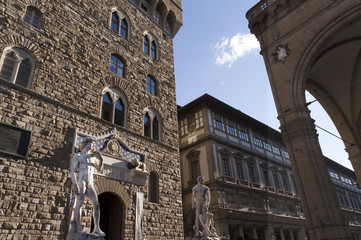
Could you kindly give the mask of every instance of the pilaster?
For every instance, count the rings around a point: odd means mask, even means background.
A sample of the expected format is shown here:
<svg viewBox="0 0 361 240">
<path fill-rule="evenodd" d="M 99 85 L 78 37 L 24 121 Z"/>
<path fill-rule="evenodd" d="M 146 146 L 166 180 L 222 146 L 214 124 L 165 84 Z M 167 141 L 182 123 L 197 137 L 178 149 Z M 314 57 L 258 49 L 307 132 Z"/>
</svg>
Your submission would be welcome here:
<svg viewBox="0 0 361 240">
<path fill-rule="evenodd" d="M 308 226 L 315 226 L 309 229 L 309 233 L 312 239 L 327 239 L 331 236 L 341 239 L 347 239 L 351 236 L 348 227 L 348 223 L 340 209 L 337 198 L 335 193 L 327 170 L 325 161 L 318 141 L 318 137 L 315 128 L 314 121 L 307 112 L 303 111 L 298 113 L 294 112 L 285 117 L 283 116 L 281 120 L 281 129 L 283 138 L 290 155 L 291 163 L 295 180 Z"/>
</svg>

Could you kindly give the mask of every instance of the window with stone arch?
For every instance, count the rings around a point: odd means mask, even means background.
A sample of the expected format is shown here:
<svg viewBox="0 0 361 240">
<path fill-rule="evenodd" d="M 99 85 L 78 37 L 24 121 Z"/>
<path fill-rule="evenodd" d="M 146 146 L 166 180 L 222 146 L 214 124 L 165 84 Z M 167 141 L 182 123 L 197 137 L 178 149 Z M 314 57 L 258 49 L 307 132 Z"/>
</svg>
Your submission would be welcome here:
<svg viewBox="0 0 361 240">
<path fill-rule="evenodd" d="M 22 48 L 16 47 L 6 47 L 3 52 L 0 61 L 0 78 L 2 79 L 24 87 L 29 88 L 31 84 L 34 72 L 35 66 L 35 61 L 30 52 Z"/>
<path fill-rule="evenodd" d="M 121 57 L 119 55 L 115 54 L 111 54 L 110 65 L 110 71 L 116 74 L 121 77 L 124 77 L 125 64 Z"/>
<path fill-rule="evenodd" d="M 147 89 L 146 87 L 147 92 L 151 94 L 156 96 L 157 94 L 158 96 L 157 87 L 157 83 L 155 79 L 151 76 L 148 75 L 146 79 L 147 83 Z"/>
<path fill-rule="evenodd" d="M 102 92 L 101 108 L 100 117 L 105 120 L 113 123 L 119 126 L 126 127 L 127 111 L 128 107 L 127 100 L 125 96 L 122 92 L 115 88 L 110 87 L 106 87 Z"/>
<path fill-rule="evenodd" d="M 35 7 L 31 6 L 28 6 L 25 13 L 23 20 L 29 24 L 37 28 L 39 28 L 42 20 L 42 14 L 40 10 Z"/>
<path fill-rule="evenodd" d="M 221 166 L 223 173 L 224 176 L 231 176 L 233 175 L 231 171 L 231 152 L 227 149 L 221 149 L 223 150 L 219 151 L 220 156 L 220 160 Z"/>
<path fill-rule="evenodd" d="M 158 175 L 154 172 L 150 172 L 150 174 L 148 178 L 148 198 L 149 202 L 155 203 L 159 203 L 159 180 Z"/>
<path fill-rule="evenodd" d="M 148 56 L 149 54 L 150 45 L 149 38 L 147 36 L 144 36 L 144 51 Z"/>
<path fill-rule="evenodd" d="M 232 155 L 235 162 L 236 172 L 236 177 L 239 179 L 244 180 L 245 178 L 245 170 L 243 162 L 244 162 L 245 156 L 241 153 L 236 153 Z"/>
<path fill-rule="evenodd" d="M 246 161 L 247 169 L 248 181 L 252 183 L 257 183 L 258 181 L 258 177 L 259 177 L 256 172 L 257 172 L 256 169 L 257 168 L 253 160 L 251 159 L 250 159 Z"/>
<path fill-rule="evenodd" d="M 158 0 L 157 3 L 157 5 L 154 10 L 153 15 L 152 17 L 153 21 L 161 27 L 163 27 L 166 15 L 168 11 L 168 10 L 163 0 Z"/>
<path fill-rule="evenodd" d="M 110 29 L 118 34 L 125 39 L 128 39 L 129 33 L 129 21 L 125 14 L 121 11 L 117 9 L 112 9 L 110 25 Z"/>
<path fill-rule="evenodd" d="M 155 38 L 150 34 L 146 32 L 144 34 L 143 47 L 145 54 L 151 56 L 151 58 L 156 59 L 158 59 L 159 53 L 158 44 Z"/>
<path fill-rule="evenodd" d="M 160 141 L 161 139 L 161 120 L 160 116 L 157 112 L 152 109 L 148 108 L 146 108 L 144 112 L 143 119 L 144 132 L 144 136 L 148 137 L 152 139 Z"/>
<path fill-rule="evenodd" d="M 150 0 L 141 0 L 140 9 L 141 7 L 142 11 L 148 15 L 150 14 L 151 7 L 151 3 Z"/>
<path fill-rule="evenodd" d="M 176 18 L 176 17 L 173 11 L 169 11 L 169 12 L 166 19 L 164 26 L 164 30 L 169 34 L 172 35 L 174 31 L 173 32 L 174 27 L 174 23 L 177 21 Z"/>
</svg>

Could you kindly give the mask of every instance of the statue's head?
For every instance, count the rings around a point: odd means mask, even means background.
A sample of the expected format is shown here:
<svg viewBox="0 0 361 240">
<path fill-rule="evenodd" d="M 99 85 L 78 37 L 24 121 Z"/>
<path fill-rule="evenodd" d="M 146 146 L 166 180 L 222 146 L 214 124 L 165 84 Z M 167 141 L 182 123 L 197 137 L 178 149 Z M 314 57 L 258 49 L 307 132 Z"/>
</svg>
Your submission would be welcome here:
<svg viewBox="0 0 361 240">
<path fill-rule="evenodd" d="M 86 138 L 86 140 L 85 138 L 81 144 L 80 144 L 78 148 L 78 152 L 82 152 L 85 148 L 89 148 L 86 150 L 90 150 L 95 151 L 94 146 L 94 140 L 91 138 Z"/>
<path fill-rule="evenodd" d="M 207 206 L 203 206 L 201 210 L 201 213 L 207 213 L 208 211 L 208 207 Z"/>
<path fill-rule="evenodd" d="M 203 184 L 204 182 L 204 180 L 202 176 L 198 176 L 197 179 L 198 183 Z"/>
</svg>

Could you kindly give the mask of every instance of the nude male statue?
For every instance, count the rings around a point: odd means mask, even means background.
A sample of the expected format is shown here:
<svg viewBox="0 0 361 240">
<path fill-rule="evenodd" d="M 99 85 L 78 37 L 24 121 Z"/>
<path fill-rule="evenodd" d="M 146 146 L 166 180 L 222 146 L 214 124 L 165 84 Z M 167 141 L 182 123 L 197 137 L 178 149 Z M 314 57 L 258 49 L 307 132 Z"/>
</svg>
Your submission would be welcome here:
<svg viewBox="0 0 361 240">
<path fill-rule="evenodd" d="M 105 236 L 105 233 L 101 230 L 99 226 L 100 216 L 100 207 L 96 192 L 93 185 L 93 175 L 95 168 L 100 172 L 103 166 L 103 161 L 102 157 L 100 153 L 95 151 L 94 145 L 94 141 L 90 138 L 86 138 L 78 148 L 78 153 L 74 154 L 71 160 L 71 166 L 70 164 L 71 171 L 72 187 L 72 191 L 76 193 L 76 197 L 75 206 L 73 210 L 75 223 L 76 223 L 76 233 L 83 233 L 81 223 L 81 208 L 84 202 L 85 195 L 89 199 L 93 206 L 94 229 L 92 234 L 100 236 Z M 76 172 L 78 169 L 78 177 L 76 177 Z"/>
<path fill-rule="evenodd" d="M 192 192 L 192 209 L 195 209 L 196 216 L 194 229 L 196 233 L 195 237 L 201 236 L 200 235 L 199 226 L 200 222 L 199 217 L 204 206 L 207 210 L 210 202 L 210 195 L 208 187 L 204 185 L 204 180 L 202 176 L 198 176 L 197 179 L 198 182 L 197 185 L 193 187 Z"/>
<path fill-rule="evenodd" d="M 199 222 L 200 222 L 203 228 L 203 230 L 200 236 L 208 239 L 218 240 L 220 239 L 218 236 L 214 227 L 214 223 L 213 214 L 209 212 L 207 207 L 203 207 L 201 211 L 202 211 L 202 215 L 201 213 L 199 217 Z"/>
</svg>

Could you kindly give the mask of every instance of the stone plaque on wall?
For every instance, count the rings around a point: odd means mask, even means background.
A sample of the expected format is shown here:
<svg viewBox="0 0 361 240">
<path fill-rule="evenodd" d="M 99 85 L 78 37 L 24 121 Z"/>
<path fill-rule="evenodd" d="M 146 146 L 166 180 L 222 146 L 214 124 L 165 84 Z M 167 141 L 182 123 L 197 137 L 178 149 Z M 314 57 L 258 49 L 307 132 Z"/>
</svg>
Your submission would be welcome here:
<svg viewBox="0 0 361 240">
<path fill-rule="evenodd" d="M 14 126 L 3 123 L 0 122 L 0 152 L 3 153 L 13 155 L 15 156 L 26 157 L 27 155 L 29 145 L 31 136 L 31 131 L 30 131 Z"/>
</svg>

